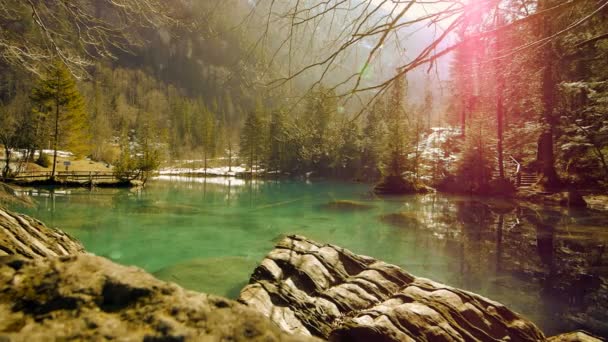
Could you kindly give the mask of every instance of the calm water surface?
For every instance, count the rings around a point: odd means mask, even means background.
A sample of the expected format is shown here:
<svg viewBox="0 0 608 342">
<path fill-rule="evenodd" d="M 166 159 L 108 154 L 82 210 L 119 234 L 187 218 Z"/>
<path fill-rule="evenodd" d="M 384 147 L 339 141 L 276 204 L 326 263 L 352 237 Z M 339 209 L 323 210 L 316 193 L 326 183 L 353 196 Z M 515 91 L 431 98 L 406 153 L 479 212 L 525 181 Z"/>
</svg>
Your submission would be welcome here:
<svg viewBox="0 0 608 342">
<path fill-rule="evenodd" d="M 608 214 L 590 211 L 567 211 L 557 208 L 523 207 L 510 203 L 481 199 L 435 195 L 376 198 L 368 194 L 369 186 L 351 183 L 286 181 L 278 182 L 245 182 L 241 180 L 176 178 L 154 180 L 145 190 L 137 192 L 116 189 L 31 191 L 39 205 L 34 209 L 20 209 L 52 226 L 59 227 L 82 241 L 87 250 L 126 265 L 137 265 L 163 279 L 194 289 L 232 297 L 236 297 L 255 266 L 283 235 L 297 233 L 319 241 L 340 245 L 360 254 L 369 255 L 403 267 L 411 273 L 475 292 L 501 302 L 536 322 L 549 334 L 582 327 L 604 336 L 608 336 L 608 253 L 604 253 L 608 240 Z M 337 206 L 327 204 L 342 200 L 357 201 Z"/>
</svg>

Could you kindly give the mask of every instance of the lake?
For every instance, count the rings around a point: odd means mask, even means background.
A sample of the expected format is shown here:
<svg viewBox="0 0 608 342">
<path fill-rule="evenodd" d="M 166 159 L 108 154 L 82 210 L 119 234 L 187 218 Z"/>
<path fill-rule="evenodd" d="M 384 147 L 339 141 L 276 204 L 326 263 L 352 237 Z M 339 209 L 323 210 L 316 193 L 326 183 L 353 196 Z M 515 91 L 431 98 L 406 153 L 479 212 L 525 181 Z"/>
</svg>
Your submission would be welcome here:
<svg viewBox="0 0 608 342">
<path fill-rule="evenodd" d="M 187 288 L 235 298 L 257 264 L 283 235 L 299 234 L 321 242 L 330 243 L 401 266 L 411 273 L 471 291 L 501 302 L 536 322 L 548 335 L 580 328 L 608 337 L 608 255 L 605 251 L 608 243 L 608 213 L 588 210 L 570 210 L 517 204 L 504 201 L 436 194 L 381 198 L 370 195 L 369 185 L 328 181 L 248 181 L 224 178 L 166 177 L 152 181 L 144 190 L 100 189 L 33 190 L 29 191 L 38 204 L 35 208 L 18 209 L 52 226 L 60 228 L 82 241 L 88 251 L 122 264 L 141 267 L 162 279 L 175 282 Z"/>
</svg>

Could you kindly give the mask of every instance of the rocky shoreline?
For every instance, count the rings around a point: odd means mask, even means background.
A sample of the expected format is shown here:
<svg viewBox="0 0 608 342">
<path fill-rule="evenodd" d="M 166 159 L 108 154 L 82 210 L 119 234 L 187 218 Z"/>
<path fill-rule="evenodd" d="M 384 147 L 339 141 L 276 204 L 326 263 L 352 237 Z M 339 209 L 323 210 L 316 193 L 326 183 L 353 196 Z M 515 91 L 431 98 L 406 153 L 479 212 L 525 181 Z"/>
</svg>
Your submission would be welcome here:
<svg viewBox="0 0 608 342">
<path fill-rule="evenodd" d="M 10 341 L 87 340 L 182 341 L 214 340 L 305 341 L 323 339 L 340 341 L 601 341 L 587 333 L 579 332 L 548 338 L 531 322 L 498 303 L 475 294 L 416 277 L 397 267 L 369 257 L 358 255 L 337 246 L 317 243 L 300 236 L 290 236 L 281 240 L 254 271 L 248 285 L 244 287 L 237 302 L 201 293 L 185 290 L 174 284 L 164 282 L 137 268 L 118 265 L 106 259 L 87 254 L 80 243 L 59 230 L 47 227 L 37 220 L 0 208 L 0 339 Z"/>
</svg>

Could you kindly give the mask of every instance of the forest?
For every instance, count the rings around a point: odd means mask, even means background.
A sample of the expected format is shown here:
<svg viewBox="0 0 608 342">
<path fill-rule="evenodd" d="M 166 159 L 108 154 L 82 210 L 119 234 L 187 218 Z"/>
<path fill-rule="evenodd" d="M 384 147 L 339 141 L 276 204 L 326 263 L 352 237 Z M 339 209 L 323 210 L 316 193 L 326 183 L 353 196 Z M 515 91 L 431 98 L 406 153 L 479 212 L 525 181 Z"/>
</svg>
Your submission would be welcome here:
<svg viewBox="0 0 608 342">
<path fill-rule="evenodd" d="M 135 170 L 147 172 L 197 159 L 200 165 L 241 164 L 256 174 L 295 176 L 308 175 L 371 182 L 393 175 L 406 178 L 414 189 L 432 187 L 448 191 L 501 192 L 528 181 L 546 190 L 570 187 L 605 189 L 608 185 L 608 1 L 503 0 L 439 1 L 421 11 L 415 1 L 398 2 L 354 0 L 340 1 L 209 1 L 201 2 L 145 0 L 97 1 L 32 1 L 0 0 L 0 143 L 4 148 L 3 177 L 9 177 L 26 161 L 48 166 L 43 150 L 63 150 L 113 166 L 117 173 L 129 175 Z"/>
</svg>

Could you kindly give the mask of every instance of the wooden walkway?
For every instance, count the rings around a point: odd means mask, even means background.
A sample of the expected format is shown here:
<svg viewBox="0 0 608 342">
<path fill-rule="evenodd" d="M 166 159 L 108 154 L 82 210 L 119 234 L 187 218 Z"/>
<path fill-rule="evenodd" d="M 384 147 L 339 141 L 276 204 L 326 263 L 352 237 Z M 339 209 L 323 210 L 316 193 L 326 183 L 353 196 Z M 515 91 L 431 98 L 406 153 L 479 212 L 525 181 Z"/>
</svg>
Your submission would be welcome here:
<svg viewBox="0 0 608 342">
<path fill-rule="evenodd" d="M 84 183 L 89 182 L 114 181 L 118 181 L 113 172 L 103 171 L 55 171 L 55 177 L 57 180 L 69 182 L 80 182 Z M 18 181 L 30 181 L 47 180 L 51 178 L 51 171 L 32 171 L 28 172 L 21 172 L 10 179 Z"/>
</svg>

